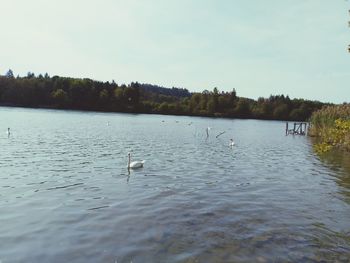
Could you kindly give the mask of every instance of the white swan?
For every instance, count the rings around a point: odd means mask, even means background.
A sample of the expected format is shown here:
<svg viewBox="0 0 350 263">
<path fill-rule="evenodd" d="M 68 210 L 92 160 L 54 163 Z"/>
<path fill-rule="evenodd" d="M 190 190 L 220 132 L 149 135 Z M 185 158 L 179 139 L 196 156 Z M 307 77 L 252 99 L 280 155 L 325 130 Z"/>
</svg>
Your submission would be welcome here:
<svg viewBox="0 0 350 263">
<path fill-rule="evenodd" d="M 142 168 L 145 162 L 144 160 L 140 161 L 135 161 L 131 162 L 131 155 L 132 154 L 128 153 L 128 164 L 127 168 L 129 169 L 133 169 Z"/>
<path fill-rule="evenodd" d="M 231 137 L 229 144 L 230 147 L 232 147 L 236 144 L 235 143 Z"/>
</svg>

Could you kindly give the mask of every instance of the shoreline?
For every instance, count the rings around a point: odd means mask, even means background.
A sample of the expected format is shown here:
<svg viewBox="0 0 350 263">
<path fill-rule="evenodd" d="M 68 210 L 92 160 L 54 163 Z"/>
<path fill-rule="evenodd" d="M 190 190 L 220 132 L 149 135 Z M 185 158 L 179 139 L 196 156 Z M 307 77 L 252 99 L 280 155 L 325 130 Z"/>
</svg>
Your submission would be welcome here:
<svg viewBox="0 0 350 263">
<path fill-rule="evenodd" d="M 35 107 L 25 106 L 13 105 L 1 104 L 0 102 L 0 108 L 18 108 L 38 110 L 42 109 L 47 110 L 68 111 L 77 112 L 81 112 L 85 113 L 89 112 L 94 113 L 109 113 L 128 114 L 132 114 L 139 115 L 143 114 L 148 115 L 174 116 L 189 117 L 199 117 L 215 119 L 227 119 L 236 120 L 234 119 L 243 120 L 250 120 L 267 121 L 290 122 L 299 122 L 299 120 L 284 120 L 269 118 L 262 118 L 238 117 L 222 116 L 202 115 L 198 115 L 192 114 L 194 115 L 184 114 L 174 114 L 150 112 L 125 111 L 108 111 L 89 109 L 82 109 L 62 108 L 46 106 Z"/>
</svg>

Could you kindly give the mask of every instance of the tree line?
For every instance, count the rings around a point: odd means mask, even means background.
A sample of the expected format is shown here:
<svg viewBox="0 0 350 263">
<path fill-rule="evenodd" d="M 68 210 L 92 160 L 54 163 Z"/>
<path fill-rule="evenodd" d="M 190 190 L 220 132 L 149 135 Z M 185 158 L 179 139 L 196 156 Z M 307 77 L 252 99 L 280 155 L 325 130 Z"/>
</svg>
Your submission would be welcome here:
<svg viewBox="0 0 350 263">
<path fill-rule="evenodd" d="M 30 72 L 25 77 L 15 76 L 10 69 L 6 74 L 0 77 L 0 105 L 7 106 L 15 106 L 41 108 L 49 108 L 117 112 L 166 114 L 219 117 L 264 119 L 273 120 L 294 120 L 303 121 L 308 119 L 314 111 L 322 108 L 325 104 L 320 102 L 301 99 L 291 99 L 287 96 L 277 95 L 255 100 L 238 96 L 235 89 L 229 92 L 221 92 L 216 87 L 211 91 L 205 90 L 201 92 L 190 92 L 186 89 L 178 88 L 166 88 L 148 84 L 142 84 L 135 82 L 119 85 L 113 81 L 102 82 L 86 78 L 82 79 L 56 76 L 51 77 L 47 74 L 37 76 Z"/>
</svg>

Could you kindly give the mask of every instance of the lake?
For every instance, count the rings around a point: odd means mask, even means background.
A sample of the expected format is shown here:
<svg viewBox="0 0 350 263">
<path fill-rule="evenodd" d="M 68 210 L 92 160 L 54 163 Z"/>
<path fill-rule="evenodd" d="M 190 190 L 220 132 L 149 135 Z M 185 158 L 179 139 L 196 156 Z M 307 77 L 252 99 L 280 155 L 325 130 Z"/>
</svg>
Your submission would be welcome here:
<svg viewBox="0 0 350 263">
<path fill-rule="evenodd" d="M 342 155 L 316 156 L 309 138 L 301 136 L 285 136 L 285 123 L 276 121 L 238 120 L 190 117 L 63 111 L 0 107 L 0 262 L 213 262 L 350 262 L 350 160 Z M 134 160 L 146 160 L 144 168 L 128 172 L 127 165 L 128 151 Z M 229 147 L 229 138 L 234 138 L 236 146 Z M 8 127 L 12 129 L 9 137 L 6 132 Z M 211 127 L 207 138 L 206 127 Z"/>
</svg>

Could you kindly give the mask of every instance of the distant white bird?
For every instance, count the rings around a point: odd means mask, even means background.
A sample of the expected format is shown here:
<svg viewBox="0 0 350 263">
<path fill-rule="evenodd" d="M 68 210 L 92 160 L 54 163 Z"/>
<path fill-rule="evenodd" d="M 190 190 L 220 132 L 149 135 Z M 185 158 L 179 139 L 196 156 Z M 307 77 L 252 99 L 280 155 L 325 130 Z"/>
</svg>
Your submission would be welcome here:
<svg viewBox="0 0 350 263">
<path fill-rule="evenodd" d="M 207 127 L 206 130 L 207 137 L 209 137 L 209 131 L 211 128 L 212 127 Z"/>
<path fill-rule="evenodd" d="M 131 155 L 132 154 L 128 153 L 128 164 L 127 168 L 129 169 L 133 169 L 142 168 L 145 162 L 144 160 L 140 161 L 135 161 L 131 162 Z"/>
<path fill-rule="evenodd" d="M 230 147 L 232 147 L 236 144 L 235 143 L 231 137 L 229 144 Z"/>
<path fill-rule="evenodd" d="M 10 133 L 10 128 L 8 128 L 7 131 L 7 135 L 10 136 L 11 132 Z"/>
</svg>

